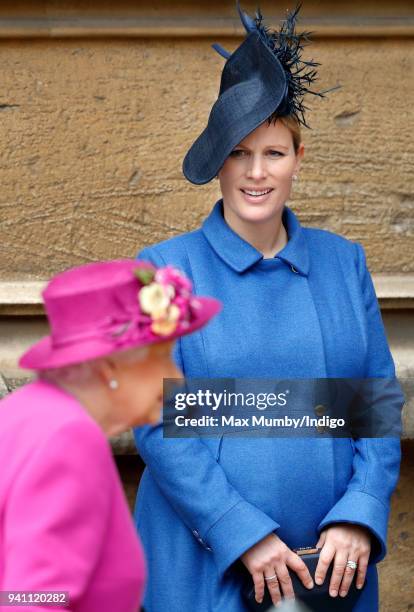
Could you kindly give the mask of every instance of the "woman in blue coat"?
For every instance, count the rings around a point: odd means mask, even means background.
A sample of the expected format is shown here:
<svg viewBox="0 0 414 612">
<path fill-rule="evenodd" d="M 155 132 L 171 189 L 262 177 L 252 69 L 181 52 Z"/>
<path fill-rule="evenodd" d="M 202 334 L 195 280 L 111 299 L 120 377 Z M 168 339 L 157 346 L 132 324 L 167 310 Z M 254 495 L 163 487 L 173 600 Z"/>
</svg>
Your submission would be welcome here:
<svg viewBox="0 0 414 612">
<path fill-rule="evenodd" d="M 197 293 L 213 295 L 224 303 L 223 311 L 206 329 L 181 339 L 175 358 L 187 378 L 266 378 L 271 379 L 392 378 L 395 373 L 363 247 L 327 231 L 305 228 L 286 204 L 303 156 L 299 124 L 304 122 L 302 96 L 315 77 L 314 66 L 299 59 L 302 37 L 294 32 L 296 10 L 275 34 L 264 28 L 260 12 L 254 21 L 240 11 L 248 36 L 233 55 L 214 45 L 227 59 L 222 76 L 219 96 L 210 113 L 208 126 L 188 151 L 183 167 L 186 178 L 197 185 L 219 178 L 222 196 L 200 229 L 143 250 L 139 257 L 159 265 L 175 264 L 191 278 Z M 307 589 L 324 580 L 328 567 L 334 565 L 329 591 L 333 611 L 338 600 L 346 594 L 353 579 L 362 590 L 354 612 L 378 611 L 378 589 L 376 565 L 385 555 L 390 497 L 398 479 L 400 448 L 399 439 L 313 437 L 273 437 L 253 438 L 230 436 L 167 439 L 161 425 L 135 429 L 136 446 L 147 466 L 141 479 L 135 517 L 147 556 L 149 579 L 144 604 L 147 612 L 243 612 L 247 609 L 241 593 L 240 565 L 244 565 L 252 577 L 258 602 L 268 590 L 274 603 L 294 595 L 288 569 L 295 571 Z M 293 549 L 316 545 L 322 549 L 315 577 L 311 575 Z M 384 402 L 395 403 L 400 397 L 392 388 Z M 315 401 L 314 405 L 317 416 L 326 409 Z"/>
</svg>

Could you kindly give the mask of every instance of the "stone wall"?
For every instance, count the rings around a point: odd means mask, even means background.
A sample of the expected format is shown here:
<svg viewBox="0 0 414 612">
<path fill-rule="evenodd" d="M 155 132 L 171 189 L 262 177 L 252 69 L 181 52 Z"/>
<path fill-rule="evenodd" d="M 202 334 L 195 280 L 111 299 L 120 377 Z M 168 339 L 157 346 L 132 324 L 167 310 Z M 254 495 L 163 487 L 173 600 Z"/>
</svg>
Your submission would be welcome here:
<svg viewBox="0 0 414 612">
<path fill-rule="evenodd" d="M 25 18 L 26 30 L 17 38 L 7 38 L 7 4 L 0 7 L 0 51 L 2 59 L 2 89 L 0 97 L 1 178 L 0 211 L 3 231 L 0 246 L 0 280 L 42 279 L 67 266 L 97 259 L 134 255 L 142 246 L 197 227 L 219 195 L 217 182 L 199 188 L 186 182 L 180 170 L 184 153 L 205 124 L 217 92 L 223 59 L 209 45 L 217 40 L 230 50 L 240 44 L 242 31 L 232 2 L 214 1 L 207 3 L 169 2 L 141 3 L 141 9 L 126 1 L 111 10 L 110 3 L 77 3 L 42 2 L 36 22 L 36 8 L 14 8 L 14 27 Z M 308 2 L 303 11 L 303 26 L 320 32 L 306 54 L 320 60 L 320 88 L 341 84 L 343 88 L 322 99 L 309 99 L 311 130 L 304 130 L 306 157 L 291 202 L 303 223 L 336 231 L 364 245 L 373 272 L 414 273 L 412 250 L 414 227 L 414 176 L 411 170 L 414 146 L 410 128 L 412 120 L 414 41 L 412 35 L 413 11 L 407 0 L 391 16 L 387 2 L 377 2 L 374 14 L 370 3 Z M 278 17 L 273 2 L 262 2 L 263 14 Z M 406 25 L 401 35 L 393 34 L 397 17 Z M 119 30 L 106 34 L 105 25 L 112 17 Z M 153 37 L 148 37 L 144 24 L 152 24 Z M 358 36 L 358 29 L 365 24 L 368 34 Z"/>
<path fill-rule="evenodd" d="M 203 128 L 217 92 L 223 59 L 210 48 L 215 41 L 232 51 L 240 42 L 243 34 L 233 0 L 198 2 L 190 0 L 155 0 L 139 3 L 128 0 L 9 1 L 0 4 L 0 51 L 2 62 L 2 87 L 0 95 L 0 229 L 0 396 L 23 382 L 26 375 L 17 369 L 17 356 L 47 330 L 38 292 L 48 276 L 69 266 L 95 260 L 134 255 L 143 246 L 198 227 L 219 195 L 217 182 L 198 188 L 186 182 L 181 172 L 182 159 L 188 147 Z M 320 61 L 320 88 L 341 84 L 342 88 L 324 99 L 309 100 L 311 130 L 303 130 L 306 152 L 301 175 L 289 202 L 304 224 L 329 229 L 363 244 L 374 279 L 399 376 L 406 382 L 408 402 L 405 412 L 402 477 L 394 499 L 390 527 L 389 557 L 381 566 L 382 612 L 404 612 L 413 608 L 414 524 L 413 504 L 414 426 L 414 226 L 413 123 L 414 5 L 408 0 L 361 2 L 341 0 L 307 0 L 302 11 L 302 28 L 316 31 L 314 42 L 305 54 Z M 114 451 L 131 504 L 142 467 L 128 437 L 113 440 Z M 264 0 L 259 4 L 270 25 L 283 16 L 287 5 Z M 257 4 L 246 0 L 242 8 L 252 13 Z"/>
</svg>

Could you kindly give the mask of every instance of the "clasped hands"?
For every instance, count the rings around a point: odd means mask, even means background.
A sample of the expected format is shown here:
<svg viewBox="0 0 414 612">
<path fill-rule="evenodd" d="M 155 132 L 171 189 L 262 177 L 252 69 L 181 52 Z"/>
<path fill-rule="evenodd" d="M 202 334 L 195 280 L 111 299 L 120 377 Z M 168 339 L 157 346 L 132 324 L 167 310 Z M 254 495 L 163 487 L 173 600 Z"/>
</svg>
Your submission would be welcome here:
<svg viewBox="0 0 414 612">
<path fill-rule="evenodd" d="M 329 594 L 333 597 L 339 595 L 343 597 L 347 594 L 352 581 L 355 575 L 357 588 L 362 588 L 365 579 L 371 547 L 370 533 L 367 529 L 358 525 L 343 523 L 328 527 L 322 532 L 316 546 L 321 549 L 319 560 L 314 577 L 316 584 L 323 584 L 329 565 L 334 563 L 329 589 Z M 288 568 L 295 572 L 306 588 L 311 589 L 314 585 L 313 579 L 302 559 L 295 553 L 276 535 L 272 533 L 261 540 L 249 549 L 241 556 L 241 560 L 252 576 L 254 582 L 256 601 L 260 603 L 263 599 L 266 585 L 270 593 L 273 604 L 277 607 L 281 604 L 282 595 L 288 599 L 294 599 L 294 592 Z M 347 561 L 355 561 L 358 569 L 353 569 L 347 566 Z"/>
</svg>

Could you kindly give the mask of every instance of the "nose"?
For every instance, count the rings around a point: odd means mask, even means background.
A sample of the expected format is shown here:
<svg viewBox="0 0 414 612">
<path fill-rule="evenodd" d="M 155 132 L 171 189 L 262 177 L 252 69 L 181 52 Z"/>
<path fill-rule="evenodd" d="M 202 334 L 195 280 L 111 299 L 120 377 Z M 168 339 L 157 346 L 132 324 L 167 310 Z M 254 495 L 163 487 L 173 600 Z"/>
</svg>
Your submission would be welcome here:
<svg viewBox="0 0 414 612">
<path fill-rule="evenodd" d="M 165 371 L 164 378 L 183 378 L 183 375 L 181 371 L 176 365 L 172 359 L 171 357 Z"/>
<path fill-rule="evenodd" d="M 246 173 L 248 178 L 260 180 L 267 176 L 266 160 L 264 160 L 261 154 L 252 154 L 250 157 L 248 167 Z"/>
</svg>

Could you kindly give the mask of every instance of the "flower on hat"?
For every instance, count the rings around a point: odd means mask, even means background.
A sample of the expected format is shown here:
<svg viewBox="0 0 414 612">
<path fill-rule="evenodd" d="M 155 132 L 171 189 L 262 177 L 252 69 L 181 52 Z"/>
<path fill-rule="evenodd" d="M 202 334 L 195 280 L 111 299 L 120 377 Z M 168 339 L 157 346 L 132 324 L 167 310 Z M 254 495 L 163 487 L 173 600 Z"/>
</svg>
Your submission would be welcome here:
<svg viewBox="0 0 414 612">
<path fill-rule="evenodd" d="M 171 300 L 171 292 L 168 291 L 166 287 L 158 283 L 154 282 L 141 288 L 138 294 L 139 303 L 142 311 L 146 314 L 148 314 L 154 319 L 161 318 L 165 316 Z"/>
<path fill-rule="evenodd" d="M 174 267 L 166 266 L 155 271 L 148 269 L 136 269 L 135 274 L 143 285 L 138 292 L 138 301 L 142 312 L 150 316 L 151 320 L 150 328 L 152 333 L 162 336 L 167 336 L 174 333 L 179 323 L 184 325 L 188 322 L 189 314 L 189 308 L 192 286 L 190 281 Z"/>
<path fill-rule="evenodd" d="M 171 285 L 176 288 L 178 293 L 186 295 L 190 295 L 192 289 L 192 285 L 188 278 L 184 276 L 181 272 L 172 266 L 166 266 L 166 267 L 158 269 L 155 274 L 155 280 L 160 283 L 164 285 Z"/>
<path fill-rule="evenodd" d="M 175 304 L 171 304 L 166 313 L 164 317 L 153 320 L 151 327 L 151 331 L 156 334 L 159 335 L 167 336 L 173 333 L 177 327 L 180 315 L 180 309 Z"/>
</svg>

